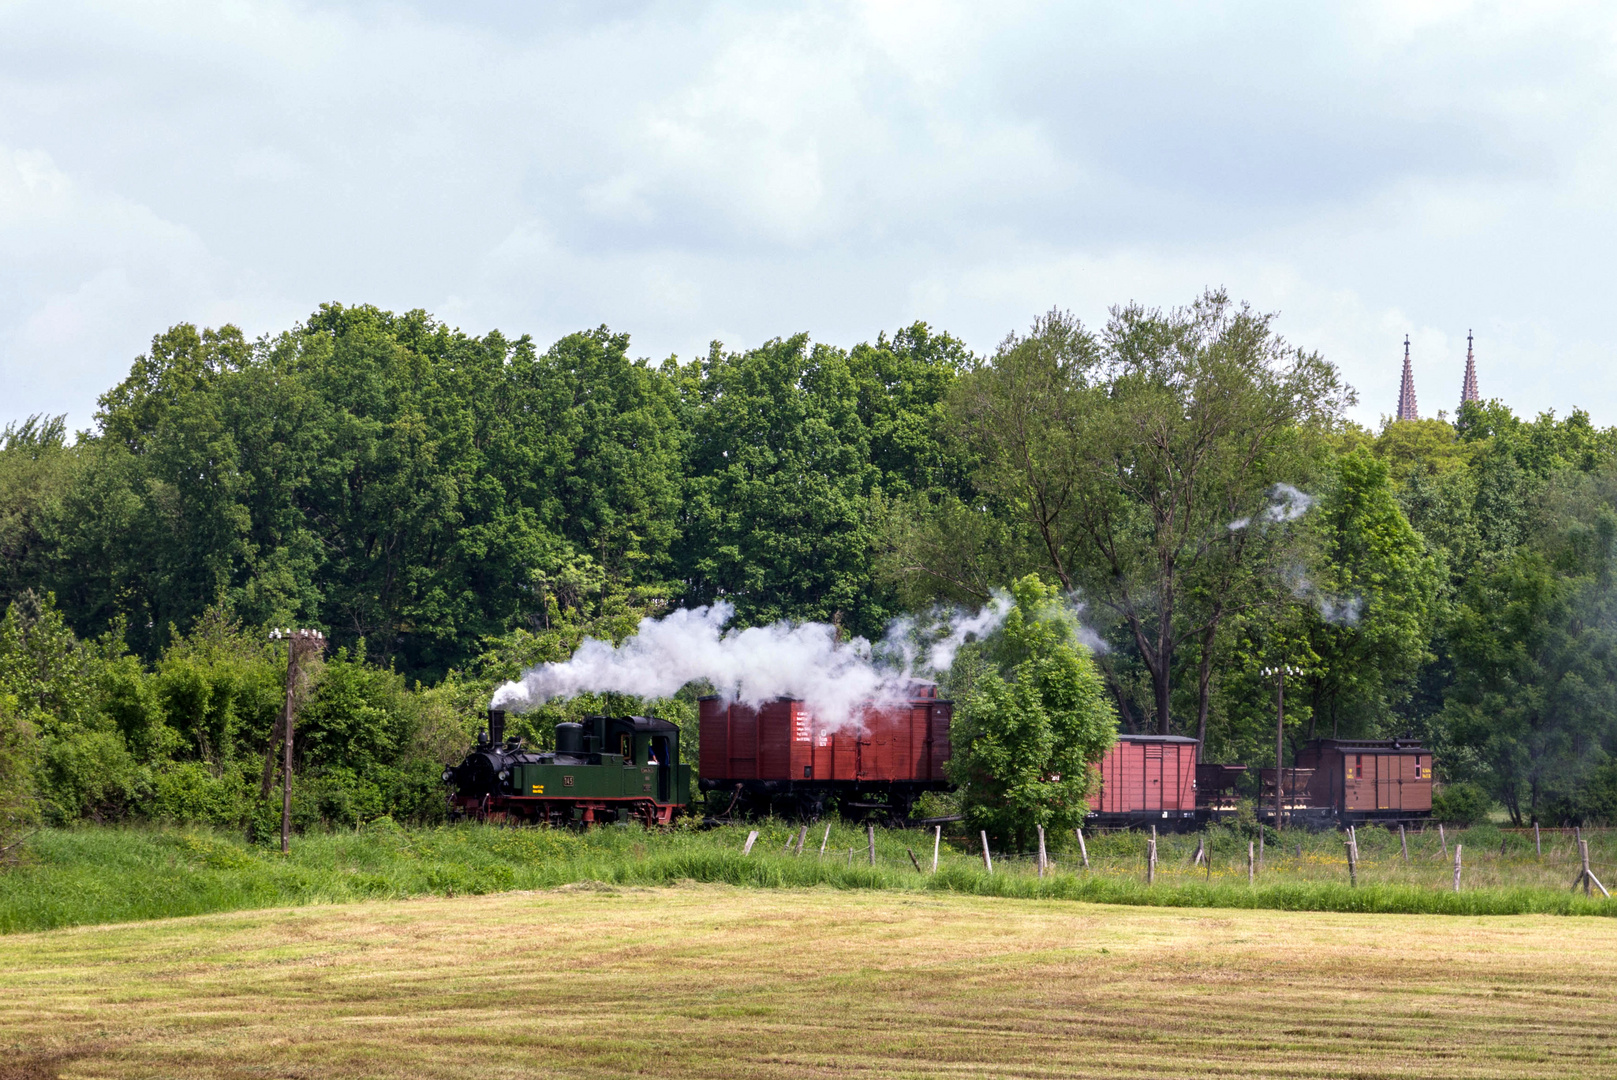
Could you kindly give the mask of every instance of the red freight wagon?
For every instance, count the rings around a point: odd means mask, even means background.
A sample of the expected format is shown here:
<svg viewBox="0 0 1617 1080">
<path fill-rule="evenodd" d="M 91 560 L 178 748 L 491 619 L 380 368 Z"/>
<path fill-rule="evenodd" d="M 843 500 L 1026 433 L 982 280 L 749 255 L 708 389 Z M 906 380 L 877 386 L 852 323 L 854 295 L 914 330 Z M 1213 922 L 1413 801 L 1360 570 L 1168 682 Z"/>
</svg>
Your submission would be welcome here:
<svg viewBox="0 0 1617 1080">
<path fill-rule="evenodd" d="M 1330 810 L 1339 822 L 1387 821 L 1392 822 L 1430 817 L 1432 805 L 1432 753 L 1415 740 L 1359 740 L 1315 739 L 1304 746 L 1296 758 L 1299 769 L 1313 769 L 1308 794 L 1311 807 Z"/>
<path fill-rule="evenodd" d="M 917 685 L 906 703 L 865 708 L 857 725 L 834 731 L 817 722 L 802 700 L 780 698 L 755 708 L 712 695 L 699 700 L 699 784 L 700 790 L 730 794 L 733 807 L 788 816 L 818 816 L 833 795 L 843 809 L 884 810 L 893 818 L 907 817 L 912 803 L 924 791 L 948 788 L 944 767 L 950 753 L 949 732 L 952 703 L 937 697 L 935 686 Z"/>
<path fill-rule="evenodd" d="M 1122 735 L 1098 765 L 1099 789 L 1090 799 L 1091 811 L 1086 820 L 1096 826 L 1149 826 L 1187 828 L 1196 821 L 1196 769 L 1200 742 L 1184 736 Z"/>
</svg>

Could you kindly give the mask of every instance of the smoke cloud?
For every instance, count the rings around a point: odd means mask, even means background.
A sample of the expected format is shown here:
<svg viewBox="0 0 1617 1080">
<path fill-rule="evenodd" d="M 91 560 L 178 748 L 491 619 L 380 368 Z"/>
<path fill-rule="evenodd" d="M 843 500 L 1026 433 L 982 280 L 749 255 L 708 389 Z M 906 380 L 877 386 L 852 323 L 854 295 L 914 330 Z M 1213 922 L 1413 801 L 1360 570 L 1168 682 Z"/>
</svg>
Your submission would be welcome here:
<svg viewBox="0 0 1617 1080">
<path fill-rule="evenodd" d="M 1364 608 L 1364 599 L 1357 595 L 1345 598 L 1332 596 L 1321 591 L 1307 574 L 1300 567 L 1293 567 L 1285 575 L 1285 580 L 1293 595 L 1312 604 L 1326 623 L 1339 626 L 1356 626 Z"/>
<path fill-rule="evenodd" d="M 1279 483 L 1270 490 L 1271 505 L 1255 516 L 1260 525 L 1271 522 L 1283 522 L 1295 520 L 1303 515 L 1315 501 L 1313 497 L 1288 484 Z M 1255 519 L 1251 517 L 1243 517 L 1230 522 L 1227 527 L 1231 532 L 1249 527 Z"/>
<path fill-rule="evenodd" d="M 618 645 L 588 638 L 567 661 L 541 665 L 497 689 L 490 707 L 523 712 L 554 699 L 590 692 L 614 692 L 647 697 L 667 697 L 697 679 L 709 681 L 721 695 L 754 706 L 782 696 L 802 699 L 818 719 L 833 728 L 853 724 L 866 703 L 905 700 L 915 679 L 946 672 L 961 646 L 1001 626 L 1015 602 L 1003 592 L 978 612 L 939 608 L 921 620 L 901 620 L 891 625 L 879 651 L 863 638 L 840 642 L 835 627 L 822 623 L 776 623 L 768 626 L 726 630 L 735 610 L 727 603 L 676 611 L 664 617 L 642 619 L 635 633 Z"/>
</svg>

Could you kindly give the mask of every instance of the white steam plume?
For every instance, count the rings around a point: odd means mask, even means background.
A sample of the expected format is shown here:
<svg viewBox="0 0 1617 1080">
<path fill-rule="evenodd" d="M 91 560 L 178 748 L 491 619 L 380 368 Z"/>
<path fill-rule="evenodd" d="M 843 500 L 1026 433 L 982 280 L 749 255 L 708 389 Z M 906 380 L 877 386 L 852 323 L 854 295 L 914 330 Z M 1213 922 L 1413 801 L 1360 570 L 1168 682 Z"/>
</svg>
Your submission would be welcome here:
<svg viewBox="0 0 1617 1080">
<path fill-rule="evenodd" d="M 1270 491 L 1271 504 L 1256 516 L 1259 523 L 1292 521 L 1302 516 L 1312 505 L 1315 499 L 1289 484 L 1278 483 Z M 1230 522 L 1227 527 L 1231 532 L 1247 528 L 1254 520 L 1250 517 L 1243 517 Z"/>
<path fill-rule="evenodd" d="M 724 696 L 753 706 L 780 697 L 801 698 L 820 721 L 834 728 L 853 724 L 865 703 L 907 699 L 914 679 L 947 670 L 960 646 L 972 637 L 987 634 L 1001 624 L 1015 602 L 1000 593 L 981 612 L 935 612 L 923 631 L 911 620 L 890 626 L 879 657 L 863 637 L 840 643 L 835 627 L 822 623 L 780 624 L 726 631 L 735 609 L 727 603 L 676 611 L 663 618 L 642 618 L 636 632 L 619 645 L 588 638 L 567 661 L 541 665 L 497 689 L 490 706 L 522 713 L 550 700 L 590 692 L 615 692 L 647 697 L 667 697 L 695 680 L 707 680 Z"/>
<path fill-rule="evenodd" d="M 1065 599 L 1067 609 L 1072 619 L 1074 632 L 1077 640 L 1094 654 L 1098 655 L 1110 652 L 1110 646 L 1096 631 L 1083 621 L 1083 613 L 1086 605 L 1079 597 L 1079 593 L 1075 590 L 1067 595 Z"/>
<path fill-rule="evenodd" d="M 1287 584 L 1294 596 L 1312 604 L 1326 623 L 1339 626 L 1356 626 L 1364 608 L 1364 599 L 1357 595 L 1345 598 L 1332 596 L 1320 591 L 1305 571 L 1298 567 L 1292 567 L 1284 575 Z"/>
</svg>

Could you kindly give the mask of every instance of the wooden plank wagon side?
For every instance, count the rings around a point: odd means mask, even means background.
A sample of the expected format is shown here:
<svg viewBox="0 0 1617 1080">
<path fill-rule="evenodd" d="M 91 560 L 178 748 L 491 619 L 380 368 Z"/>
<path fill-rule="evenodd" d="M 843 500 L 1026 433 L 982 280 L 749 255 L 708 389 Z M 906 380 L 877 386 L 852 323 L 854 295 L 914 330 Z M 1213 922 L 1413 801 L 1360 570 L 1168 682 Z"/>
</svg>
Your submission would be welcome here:
<svg viewBox="0 0 1617 1080">
<path fill-rule="evenodd" d="M 1122 735 L 1098 764 L 1098 788 L 1089 800 L 1091 809 L 1085 821 L 1095 827 L 1143 828 L 1155 824 L 1157 828 L 1177 831 L 1191 828 L 1197 822 L 1196 769 L 1200 745 L 1197 740 L 1182 736 Z"/>
</svg>

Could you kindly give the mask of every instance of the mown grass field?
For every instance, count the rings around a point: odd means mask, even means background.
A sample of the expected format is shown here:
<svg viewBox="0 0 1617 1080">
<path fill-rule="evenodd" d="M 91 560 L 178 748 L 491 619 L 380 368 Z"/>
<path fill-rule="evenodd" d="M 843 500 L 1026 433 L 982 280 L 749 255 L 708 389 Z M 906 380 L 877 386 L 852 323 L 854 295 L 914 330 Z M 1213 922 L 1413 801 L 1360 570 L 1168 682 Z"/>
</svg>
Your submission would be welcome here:
<svg viewBox="0 0 1617 1080">
<path fill-rule="evenodd" d="M 1574 894 L 1568 887 L 1579 866 L 1569 837 L 1547 833 L 1541 854 L 1527 837 L 1484 828 L 1448 837 L 1448 856 L 1435 832 L 1409 836 L 1410 859 L 1405 863 L 1397 834 L 1362 829 L 1357 887 L 1351 887 L 1340 834 L 1289 832 L 1266 850 L 1262 872 L 1248 885 L 1245 836 L 1209 830 L 1210 866 L 1192 865 L 1201 834 L 1161 837 L 1157 881 L 1148 888 L 1143 879 L 1145 837 L 1134 832 L 1089 837 L 1090 868 L 1083 869 L 1074 837 L 1050 837 L 1054 867 L 1042 880 L 1032 859 L 1000 851 L 991 875 L 966 839 L 941 845 L 938 874 L 931 873 L 932 836 L 909 830 L 878 830 L 875 865 L 869 863 L 865 830 L 844 824 L 812 826 L 801 857 L 787 847 L 798 827 L 777 822 L 700 831 L 605 827 L 583 832 L 466 826 L 414 831 L 391 826 L 298 837 L 290 855 L 203 830 L 84 828 L 43 832 L 31 840 L 22 864 L 0 871 L 0 933 L 292 905 L 431 895 L 464 896 L 594 881 L 624 886 L 657 886 L 682 881 L 768 888 L 829 887 L 1092 901 L 1145 905 L 1446 914 L 1544 914 L 1617 916 L 1617 900 Z M 1617 872 L 1617 835 L 1590 833 L 1596 874 L 1610 885 Z M 1455 840 L 1465 845 L 1461 892 L 1452 889 L 1452 853 Z M 742 854 L 746 834 L 755 827 L 760 835 L 750 854 Z"/>
<path fill-rule="evenodd" d="M 1617 1075 L 1617 921 L 1540 916 L 1468 917 L 1168 909 L 916 892 L 743 888 L 693 884 L 656 888 L 575 885 L 555 890 L 280 909 L 0 937 L 0 1077 L 778 1077 L 861 1075 L 871 1077 L 1572 1077 Z"/>
</svg>

